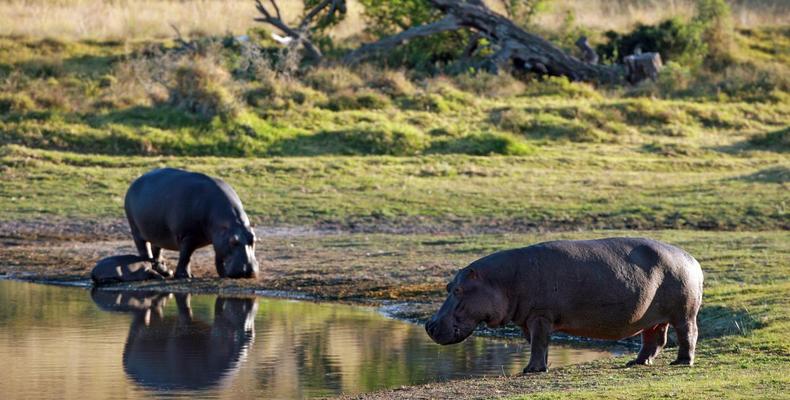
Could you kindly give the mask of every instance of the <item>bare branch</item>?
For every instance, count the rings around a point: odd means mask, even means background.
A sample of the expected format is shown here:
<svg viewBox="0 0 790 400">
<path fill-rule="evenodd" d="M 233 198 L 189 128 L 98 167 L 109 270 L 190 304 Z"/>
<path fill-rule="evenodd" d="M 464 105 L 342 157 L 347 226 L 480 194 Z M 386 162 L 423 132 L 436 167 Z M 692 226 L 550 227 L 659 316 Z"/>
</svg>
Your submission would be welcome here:
<svg viewBox="0 0 790 400">
<path fill-rule="evenodd" d="M 270 0 L 270 2 L 275 10 L 276 14 L 276 17 L 281 20 L 282 20 L 282 18 L 280 10 L 275 0 Z"/>
<path fill-rule="evenodd" d="M 322 58 L 322 53 L 314 44 L 310 38 L 310 34 L 309 30 L 314 18 L 328 7 L 330 7 L 328 12 L 321 20 L 326 21 L 331 18 L 337 11 L 344 12 L 346 9 L 345 0 L 324 0 L 320 3 L 308 11 L 297 27 L 293 28 L 287 25 L 283 20 L 278 6 L 275 0 L 268 0 L 274 9 L 275 15 L 273 15 L 264 5 L 261 0 L 255 0 L 257 10 L 262 14 L 262 17 L 255 18 L 256 21 L 263 22 L 271 25 L 283 32 L 284 34 L 293 40 L 287 41 L 287 46 L 291 49 L 297 48 L 303 46 L 309 57 L 318 60 Z M 282 44 L 286 41 L 280 41 Z"/>
<path fill-rule="evenodd" d="M 450 14 L 442 19 L 433 23 L 418 26 L 410 28 L 400 33 L 387 37 L 375 42 L 364 45 L 345 56 L 343 61 L 347 64 L 354 64 L 362 61 L 374 55 L 387 50 L 415 38 L 427 36 L 446 31 L 459 29 L 461 26 L 457 18 Z"/>
</svg>

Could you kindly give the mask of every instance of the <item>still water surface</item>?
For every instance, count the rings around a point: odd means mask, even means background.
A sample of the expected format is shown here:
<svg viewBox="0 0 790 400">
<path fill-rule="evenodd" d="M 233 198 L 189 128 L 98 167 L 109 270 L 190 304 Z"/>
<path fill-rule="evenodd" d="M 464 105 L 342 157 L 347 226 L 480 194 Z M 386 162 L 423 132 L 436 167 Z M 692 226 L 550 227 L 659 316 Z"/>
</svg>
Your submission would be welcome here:
<svg viewBox="0 0 790 400">
<path fill-rule="evenodd" d="M 386 318 L 371 308 L 267 298 L 231 298 L 214 296 L 129 292 L 109 292 L 0 280 L 0 395 L 3 399 L 26 398 L 57 398 L 78 399 L 115 398 L 306 398 L 365 392 L 380 389 L 471 376 L 517 374 L 529 359 L 524 341 L 507 341 L 471 338 L 457 345 L 442 347 L 431 342 L 421 326 Z M 606 350 L 552 345 L 549 362 L 555 367 L 610 356 Z"/>
</svg>

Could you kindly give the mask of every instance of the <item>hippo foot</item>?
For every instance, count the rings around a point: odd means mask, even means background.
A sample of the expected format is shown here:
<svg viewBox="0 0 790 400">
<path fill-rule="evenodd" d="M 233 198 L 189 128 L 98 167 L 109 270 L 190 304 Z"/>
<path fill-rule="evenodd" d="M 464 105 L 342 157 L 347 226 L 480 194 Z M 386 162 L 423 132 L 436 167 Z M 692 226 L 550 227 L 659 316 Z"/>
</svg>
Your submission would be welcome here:
<svg viewBox="0 0 790 400">
<path fill-rule="evenodd" d="M 649 365 L 653 365 L 653 360 L 651 359 L 646 359 L 642 360 L 638 359 L 635 359 L 628 362 L 627 361 L 626 367 L 628 367 L 640 365 L 648 366 Z"/>
<path fill-rule="evenodd" d="M 548 371 L 548 367 L 544 365 L 540 365 L 536 366 L 528 365 L 523 371 L 524 374 L 528 374 L 546 372 Z"/>
<path fill-rule="evenodd" d="M 159 274 L 164 278 L 168 279 L 173 278 L 174 274 L 173 275 L 173 271 L 169 270 L 164 263 L 159 262 L 155 262 L 153 265 L 153 270 L 157 272 Z"/>
<path fill-rule="evenodd" d="M 680 365 L 693 366 L 693 360 L 689 359 L 680 359 L 680 358 L 670 363 L 670 365 Z"/>
<path fill-rule="evenodd" d="M 185 273 L 176 272 L 175 277 L 175 279 L 190 279 L 193 277 L 191 273 L 189 273 L 183 272 Z"/>
</svg>

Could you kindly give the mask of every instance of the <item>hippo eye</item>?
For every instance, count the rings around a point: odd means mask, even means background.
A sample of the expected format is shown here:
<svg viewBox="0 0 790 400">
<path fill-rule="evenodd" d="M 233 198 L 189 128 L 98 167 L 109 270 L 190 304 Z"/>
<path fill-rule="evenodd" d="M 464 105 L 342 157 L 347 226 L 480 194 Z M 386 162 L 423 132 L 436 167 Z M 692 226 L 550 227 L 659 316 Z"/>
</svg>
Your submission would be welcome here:
<svg viewBox="0 0 790 400">
<path fill-rule="evenodd" d="M 453 295 L 458 296 L 460 296 L 462 294 L 462 290 L 460 286 L 456 286 L 452 291 Z"/>
</svg>

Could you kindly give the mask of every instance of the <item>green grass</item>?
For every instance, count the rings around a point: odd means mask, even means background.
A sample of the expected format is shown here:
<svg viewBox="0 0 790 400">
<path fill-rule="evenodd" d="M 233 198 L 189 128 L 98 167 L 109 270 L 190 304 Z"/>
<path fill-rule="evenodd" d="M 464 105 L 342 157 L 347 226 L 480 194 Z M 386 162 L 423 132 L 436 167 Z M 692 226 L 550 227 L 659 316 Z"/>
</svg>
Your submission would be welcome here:
<svg viewBox="0 0 790 400">
<path fill-rule="evenodd" d="M 657 144 L 680 147 L 691 153 L 739 150 L 782 150 L 786 145 L 773 146 L 762 137 L 790 126 L 790 86 L 784 77 L 790 68 L 785 58 L 758 44 L 773 38 L 785 43 L 790 30 L 768 29 L 744 32 L 738 36 L 745 54 L 765 61 L 758 65 L 742 62 L 715 79 L 703 75 L 692 77 L 705 88 L 662 89 L 662 80 L 632 88 L 598 88 L 557 78 L 520 82 L 511 77 L 482 74 L 412 80 L 403 71 L 322 67 L 291 76 L 274 73 L 266 56 L 251 55 L 219 40 L 204 39 L 200 55 L 179 56 L 168 42 L 67 42 L 0 37 L 0 144 L 15 144 L 33 148 L 97 154 L 257 157 L 337 155 L 382 155 L 410 156 L 422 154 L 523 155 L 543 152 L 545 148 L 573 143 L 599 143 L 633 147 Z"/>
<path fill-rule="evenodd" d="M 203 157 L 154 157 L 86 155 L 5 145 L 0 153 L 3 179 L 0 183 L 0 219 L 32 219 L 42 215 L 90 219 L 98 217 L 122 217 L 122 198 L 131 181 L 151 168 L 166 166 L 188 168 L 224 178 L 238 191 L 250 216 L 259 223 L 310 225 L 323 222 L 346 224 L 438 225 L 448 227 L 458 224 L 491 225 L 514 229 L 534 227 L 565 228 L 679 228 L 741 230 L 787 229 L 787 174 L 790 164 L 783 155 L 770 152 L 752 157 L 666 157 L 637 150 L 627 151 L 617 146 L 547 148 L 535 155 L 503 157 L 439 156 L 408 157 L 303 157 L 258 159 Z"/>
<path fill-rule="evenodd" d="M 204 57 L 175 61 L 166 55 L 173 43 L 67 42 L 0 37 L 0 220 L 91 221 L 122 218 L 123 194 L 132 180 L 150 169 L 163 166 L 181 167 L 222 177 L 237 190 L 251 219 L 258 225 L 328 225 L 371 230 L 460 230 L 463 236 L 357 235 L 294 239 L 287 244 L 279 238 L 262 239 L 273 256 L 272 281 L 276 288 L 327 291 L 332 298 L 436 299 L 451 270 L 489 252 L 550 239 L 634 234 L 634 229 L 670 229 L 637 233 L 676 243 L 698 257 L 706 274 L 699 365 L 692 369 L 667 367 L 671 351 L 664 354 L 655 367 L 622 369 L 623 358 L 567 367 L 542 375 L 498 381 L 473 380 L 468 386 L 501 385 L 502 393 L 542 398 L 658 398 L 782 397 L 790 390 L 784 369 L 790 359 L 788 212 L 790 98 L 788 80 L 788 28 L 742 30 L 736 38 L 742 60 L 719 74 L 693 76 L 681 66 L 672 66 L 659 80 L 628 88 L 598 88 L 561 79 L 516 81 L 511 77 L 469 75 L 417 79 L 395 70 L 322 68 L 288 77 L 275 74 L 257 59 L 244 60 L 233 49 L 209 44 Z M 343 271 L 329 270 L 317 275 L 348 274 L 349 285 L 322 283 L 315 272 L 351 258 Z M 503 232 L 549 229 L 554 233 L 468 235 L 491 227 Z M 306 247 L 328 262 L 299 259 Z M 185 75 L 183 65 L 198 60 L 202 68 Z M 164 83 L 154 81 L 152 71 L 162 73 Z"/>
</svg>

